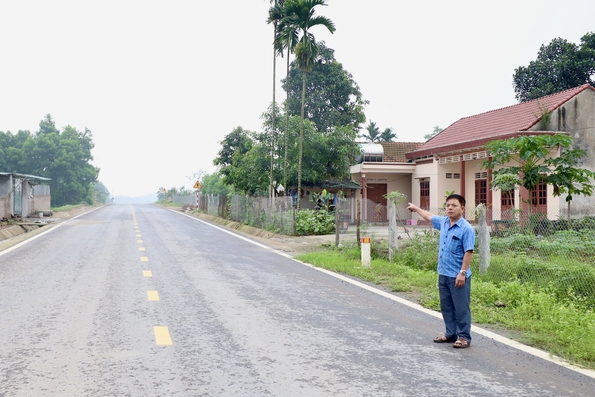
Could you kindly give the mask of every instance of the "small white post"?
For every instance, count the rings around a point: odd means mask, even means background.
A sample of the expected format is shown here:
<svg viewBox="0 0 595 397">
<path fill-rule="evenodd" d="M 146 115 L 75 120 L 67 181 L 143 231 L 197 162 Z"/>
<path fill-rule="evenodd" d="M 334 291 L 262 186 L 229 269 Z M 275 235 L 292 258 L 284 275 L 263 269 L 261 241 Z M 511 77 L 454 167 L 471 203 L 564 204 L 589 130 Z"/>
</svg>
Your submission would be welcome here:
<svg viewBox="0 0 595 397">
<path fill-rule="evenodd" d="M 362 237 L 361 240 L 361 256 L 362 266 L 365 267 L 370 267 L 371 263 L 371 255 L 370 238 L 368 237 Z"/>
</svg>

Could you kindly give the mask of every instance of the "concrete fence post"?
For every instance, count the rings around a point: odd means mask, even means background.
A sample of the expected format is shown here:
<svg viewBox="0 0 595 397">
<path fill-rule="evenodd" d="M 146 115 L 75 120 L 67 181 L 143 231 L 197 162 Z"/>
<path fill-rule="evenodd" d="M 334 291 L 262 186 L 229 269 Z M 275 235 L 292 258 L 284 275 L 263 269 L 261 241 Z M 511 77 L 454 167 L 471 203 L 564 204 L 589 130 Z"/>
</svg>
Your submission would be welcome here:
<svg viewBox="0 0 595 397">
<path fill-rule="evenodd" d="M 490 262 L 490 234 L 489 229 L 487 223 L 486 211 L 486 207 L 484 204 L 480 204 L 477 208 L 478 220 L 478 239 L 479 247 L 478 245 L 479 255 L 479 265 L 480 275 L 485 275 L 488 269 Z"/>
<path fill-rule="evenodd" d="M 389 253 L 389 262 L 393 262 L 393 253 L 398 249 L 397 244 L 397 237 L 396 212 L 396 203 L 391 200 L 389 204 L 389 222 L 388 231 Z"/>
</svg>

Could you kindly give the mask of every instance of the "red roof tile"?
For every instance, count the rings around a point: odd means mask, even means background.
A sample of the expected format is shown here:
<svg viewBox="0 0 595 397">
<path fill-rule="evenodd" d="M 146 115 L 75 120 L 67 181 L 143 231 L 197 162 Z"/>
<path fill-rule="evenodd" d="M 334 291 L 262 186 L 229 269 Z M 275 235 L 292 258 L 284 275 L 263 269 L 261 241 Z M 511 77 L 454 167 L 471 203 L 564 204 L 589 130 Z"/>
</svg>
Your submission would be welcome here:
<svg viewBox="0 0 595 397">
<path fill-rule="evenodd" d="M 520 131 L 526 131 L 537 123 L 541 117 L 542 110 L 546 109 L 551 112 L 581 92 L 587 89 L 595 89 L 587 83 L 578 87 L 540 98 L 499 109 L 460 119 L 428 141 L 414 152 L 407 153 L 408 158 L 433 154 L 444 152 L 449 147 L 466 143 L 498 137 Z"/>
</svg>

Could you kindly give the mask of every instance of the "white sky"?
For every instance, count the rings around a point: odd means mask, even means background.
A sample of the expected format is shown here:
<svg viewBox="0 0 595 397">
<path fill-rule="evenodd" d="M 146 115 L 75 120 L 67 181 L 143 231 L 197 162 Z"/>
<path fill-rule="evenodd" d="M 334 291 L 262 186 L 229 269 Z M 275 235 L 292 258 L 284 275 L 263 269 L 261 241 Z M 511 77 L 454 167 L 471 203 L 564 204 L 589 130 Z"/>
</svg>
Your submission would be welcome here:
<svg viewBox="0 0 595 397">
<path fill-rule="evenodd" d="M 0 0 L 0 131 L 37 130 L 40 120 L 49 112 L 60 129 L 68 124 L 80 130 L 89 127 L 95 144 L 93 164 L 101 168 L 99 178 L 113 194 L 133 196 L 156 192 L 159 187 L 192 186 L 187 177 L 200 170 L 215 172 L 212 161 L 220 148 L 219 142 L 237 126 L 252 130 L 260 130 L 260 117 L 272 100 L 272 26 L 265 24 L 269 0 L 186 0 L 18 1 Z M 352 75 L 369 103 L 365 115 L 382 129 L 393 127 L 400 141 L 420 141 L 437 126 L 445 128 L 458 119 L 516 103 L 511 81 L 514 69 L 535 59 L 540 46 L 559 36 L 577 44 L 583 34 L 595 30 L 595 2 L 591 0 L 538 0 L 465 1 L 327 0 L 328 7 L 318 7 L 317 13 L 328 17 L 337 24 L 334 36 L 319 27 L 311 32 L 335 51 L 335 56 Z M 285 60 L 278 60 L 278 79 L 284 78 Z M 278 100 L 286 96 L 279 88 Z"/>
</svg>

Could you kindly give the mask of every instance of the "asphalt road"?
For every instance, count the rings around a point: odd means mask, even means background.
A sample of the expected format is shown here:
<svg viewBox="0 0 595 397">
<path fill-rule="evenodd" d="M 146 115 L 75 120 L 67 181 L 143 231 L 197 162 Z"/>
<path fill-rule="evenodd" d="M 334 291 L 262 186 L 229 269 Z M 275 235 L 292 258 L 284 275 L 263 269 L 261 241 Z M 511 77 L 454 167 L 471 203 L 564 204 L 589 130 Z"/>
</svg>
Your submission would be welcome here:
<svg viewBox="0 0 595 397">
<path fill-rule="evenodd" d="M 442 330 L 442 320 L 341 279 L 312 268 L 204 222 L 151 205 L 111 205 L 62 223 L 12 251 L 0 252 L 0 336 L 0 396 L 470 396 L 594 396 L 595 379 L 474 333 L 473 347 L 461 350 L 431 342 Z"/>
</svg>

